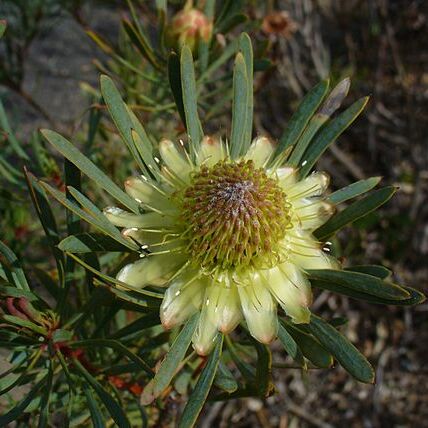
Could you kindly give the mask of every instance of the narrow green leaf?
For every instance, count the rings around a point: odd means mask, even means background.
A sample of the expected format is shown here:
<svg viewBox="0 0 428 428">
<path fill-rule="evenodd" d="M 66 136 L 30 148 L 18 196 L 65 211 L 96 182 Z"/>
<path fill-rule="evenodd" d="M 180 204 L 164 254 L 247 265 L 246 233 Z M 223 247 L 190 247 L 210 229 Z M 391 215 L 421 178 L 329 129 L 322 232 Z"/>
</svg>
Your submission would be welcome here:
<svg viewBox="0 0 428 428">
<path fill-rule="evenodd" d="M 146 315 L 141 317 L 122 328 L 111 335 L 111 339 L 120 339 L 123 341 L 127 339 L 128 337 L 132 337 L 135 333 L 140 333 L 146 329 L 160 324 L 159 313 L 155 312 L 156 313 Z"/>
<path fill-rule="evenodd" d="M 349 78 L 346 78 L 339 83 L 331 92 L 327 97 L 321 106 L 315 114 L 310 120 L 303 133 L 298 139 L 288 160 L 287 161 L 287 165 L 297 167 L 299 164 L 307 148 L 310 144 L 313 138 L 318 131 L 330 117 L 341 105 L 348 92 L 350 84 Z"/>
<path fill-rule="evenodd" d="M 77 166 L 75 165 L 66 158 L 64 161 L 64 171 L 66 191 L 66 197 L 69 201 L 74 202 L 74 198 L 71 193 L 71 188 L 73 188 L 80 192 L 81 190 L 81 173 Z M 67 227 L 67 234 L 76 234 L 81 232 L 81 222 L 79 217 L 74 213 L 67 209 L 66 215 Z"/>
<path fill-rule="evenodd" d="M 372 177 L 367 179 L 361 180 L 351 184 L 336 191 L 329 195 L 328 200 L 334 204 L 338 204 L 347 201 L 368 191 L 375 187 L 380 181 L 382 177 Z"/>
<path fill-rule="evenodd" d="M 233 375 L 229 369 L 224 363 L 220 361 L 218 367 L 214 382 L 216 386 L 226 392 L 231 393 L 235 392 L 238 388 L 238 385 Z"/>
<path fill-rule="evenodd" d="M 138 250 L 138 246 L 132 242 L 127 240 L 122 236 L 117 228 L 107 220 L 107 219 L 101 212 L 101 215 L 93 215 L 85 211 L 75 203 L 67 199 L 64 194 L 43 181 L 40 185 L 59 202 L 67 208 L 76 214 L 85 221 L 121 244 L 135 251 Z M 84 199 L 80 197 L 80 202 L 84 201 Z M 86 203 L 85 208 L 90 207 Z M 76 190 L 73 194 L 77 195 Z"/>
<path fill-rule="evenodd" d="M 74 366 L 86 380 L 91 386 L 98 396 L 103 403 L 110 415 L 120 428 L 132 428 L 127 417 L 121 406 L 103 387 L 85 368 L 77 359 L 73 359 Z"/>
<path fill-rule="evenodd" d="M 0 383 L 0 396 L 2 396 L 13 389 L 20 384 L 24 384 L 24 381 L 28 380 L 28 369 L 29 371 L 28 364 L 23 370 L 18 373 L 10 373 L 6 375 L 2 373 Z"/>
<path fill-rule="evenodd" d="M 295 145 L 302 134 L 313 115 L 316 111 L 327 93 L 329 86 L 329 80 L 324 80 L 311 89 L 301 102 L 296 112 L 292 116 L 286 129 L 280 141 L 276 151 L 276 156 L 278 156 L 285 150 L 290 147 Z"/>
<path fill-rule="evenodd" d="M 230 148 L 231 158 L 234 159 L 238 158 L 243 153 L 244 141 L 246 134 L 246 123 L 248 111 L 247 107 L 248 95 L 248 81 L 245 60 L 241 52 L 236 55 L 233 76 L 233 94 L 232 117 Z"/>
<path fill-rule="evenodd" d="M 408 298 L 404 298 L 399 300 L 375 296 L 373 294 L 369 294 L 362 291 L 344 287 L 335 283 L 323 281 L 315 280 L 311 282 L 313 287 L 334 292 L 340 294 L 356 299 L 365 301 L 374 304 L 398 306 L 410 306 L 422 303 L 426 300 L 424 294 L 410 287 L 402 286 L 401 287 L 409 296 Z"/>
<path fill-rule="evenodd" d="M 272 382 L 272 356 L 270 351 L 267 346 L 262 344 L 257 341 L 253 341 L 255 346 L 258 358 L 257 359 L 255 386 L 259 397 L 263 399 L 268 397 L 274 389 Z"/>
<path fill-rule="evenodd" d="M 225 34 L 231 32 L 235 27 L 248 21 L 248 17 L 241 13 L 227 16 L 226 15 L 225 19 L 220 22 L 216 23 L 215 30 L 216 33 L 221 33 Z"/>
<path fill-rule="evenodd" d="M 194 156 L 198 148 L 203 137 L 203 129 L 198 115 L 196 82 L 195 77 L 194 65 L 191 51 L 188 46 L 183 46 L 181 53 L 181 82 L 183 103 L 185 114 L 187 131 L 190 139 L 189 144 L 193 152 L 192 153 Z"/>
<path fill-rule="evenodd" d="M 350 106 L 350 107 L 339 115 L 333 120 L 322 128 L 322 129 L 317 135 L 304 154 L 302 166 L 300 170 L 300 176 L 304 177 L 308 174 L 324 151 L 350 126 L 359 115 L 365 107 L 368 101 L 369 97 L 363 97 Z"/>
<path fill-rule="evenodd" d="M 176 53 L 172 52 L 168 57 L 168 77 L 171 90 L 178 111 L 181 119 L 187 130 L 186 120 L 186 116 L 184 108 L 183 99 L 181 78 L 180 59 Z"/>
<path fill-rule="evenodd" d="M 112 79 L 105 75 L 101 75 L 100 80 L 101 92 L 110 114 L 123 140 L 141 169 L 146 176 L 150 177 L 152 173 L 158 173 L 159 169 L 153 158 L 153 148 L 149 138 L 144 128 L 130 108 L 124 102 Z M 139 137 L 139 144 L 136 144 L 132 135 L 132 130 L 136 131 Z"/>
<path fill-rule="evenodd" d="M 394 300 L 403 300 L 409 298 L 409 293 L 399 286 L 389 282 L 383 281 L 378 278 L 364 273 L 341 270 L 318 269 L 320 270 L 308 270 L 309 279 L 326 283 L 334 284 L 346 290 L 350 290 L 369 294 L 376 297 Z"/>
<path fill-rule="evenodd" d="M 81 233 L 81 234 L 69 236 L 61 241 L 58 246 L 59 249 L 66 252 L 79 253 L 87 253 L 103 251 L 110 252 L 130 252 L 129 248 L 124 246 L 118 242 L 103 234 L 95 233 Z"/>
<path fill-rule="evenodd" d="M 371 192 L 363 198 L 354 202 L 342 211 L 339 212 L 334 215 L 323 225 L 314 232 L 314 234 L 319 240 L 323 241 L 337 231 L 360 218 L 375 210 L 387 202 L 397 190 L 397 188 L 392 186 L 388 186 Z"/>
<path fill-rule="evenodd" d="M 82 385 L 82 386 L 86 399 L 87 404 L 90 411 L 92 424 L 93 424 L 93 428 L 105 428 L 105 424 L 103 415 L 93 394 L 91 390 L 86 383 Z"/>
<path fill-rule="evenodd" d="M 5 314 L 6 315 L 2 315 L 2 319 L 5 321 L 21 327 L 27 328 L 37 333 L 42 335 L 46 335 L 48 331 L 44 328 L 28 320 L 20 318 L 16 316 Z"/>
<path fill-rule="evenodd" d="M 17 420 L 30 404 L 39 394 L 39 392 L 46 383 L 46 376 L 44 376 L 30 391 L 27 396 L 8 412 L 0 416 L 0 426 L 5 427 L 10 423 Z"/>
<path fill-rule="evenodd" d="M 311 332 L 320 342 L 334 357 L 343 367 L 347 371 L 355 378 L 360 381 L 366 383 L 373 383 L 375 374 L 373 368 L 364 356 L 359 352 L 357 348 L 353 345 L 337 330 L 319 317 L 312 315 L 309 327 Z"/>
<path fill-rule="evenodd" d="M 120 189 L 116 184 L 111 181 L 109 177 L 105 174 L 93 163 L 85 156 L 71 143 L 59 134 L 53 131 L 45 129 L 41 131 L 42 135 L 65 157 L 73 163 L 86 175 L 97 183 L 102 188 L 106 191 L 118 201 L 135 213 L 139 213 L 139 204 L 132 198 Z"/>
<path fill-rule="evenodd" d="M 117 228 L 108 220 L 100 209 L 90 200 L 86 196 L 76 189 L 70 186 L 66 188 L 70 194 L 81 206 L 86 213 L 93 217 L 94 221 L 101 227 L 103 231 L 117 241 L 121 243 L 125 246 L 136 249 L 137 245 L 133 245 L 121 235 Z M 73 198 L 69 198 L 73 204 Z M 77 231 L 78 234 L 80 232 L 80 228 Z M 72 233 L 71 231 L 68 233 Z"/>
<path fill-rule="evenodd" d="M 284 326 L 297 343 L 299 348 L 305 357 L 313 364 L 317 367 L 324 368 L 328 368 L 332 366 L 333 362 L 333 358 L 317 340 L 312 336 L 306 333 L 300 329 L 296 326 L 287 321 L 280 320 Z"/>
<path fill-rule="evenodd" d="M 302 368 L 306 368 L 306 363 L 304 357 L 295 340 L 285 328 L 280 321 L 278 332 L 278 338 L 288 355 L 290 355 L 296 363 L 300 365 Z"/>
<path fill-rule="evenodd" d="M 46 385 L 44 389 L 42 398 L 40 404 L 40 415 L 39 417 L 38 428 L 45 428 L 49 426 L 49 414 L 50 416 L 49 407 L 51 397 L 53 382 L 53 372 L 52 363 L 49 364 Z"/>
<path fill-rule="evenodd" d="M 256 373 L 255 368 L 246 362 L 242 360 L 237 350 L 235 345 L 232 341 L 228 335 L 226 334 L 225 339 L 229 353 L 234 363 L 238 369 L 244 377 L 249 384 L 254 384 Z"/>
<path fill-rule="evenodd" d="M 146 307 L 149 301 L 153 301 L 153 299 L 163 299 L 163 294 L 154 292 L 147 290 L 135 287 L 117 280 L 117 279 L 108 275 L 104 274 L 78 257 L 72 253 L 68 253 L 66 254 L 76 261 L 82 266 L 89 271 L 106 283 L 115 285 L 120 287 L 123 290 L 117 290 L 113 287 L 109 287 L 110 291 L 114 293 L 122 296 L 127 295 L 131 293 L 135 293 L 143 295 L 146 300 Z M 124 290 L 127 292 L 124 295 Z M 124 299 L 128 301 L 128 298 Z"/>
<path fill-rule="evenodd" d="M 54 299 L 58 301 L 61 296 L 62 290 L 59 282 L 50 275 L 46 270 L 40 269 L 34 266 L 32 270 L 35 274 L 39 283 L 43 285 L 46 290 Z"/>
<path fill-rule="evenodd" d="M 3 104 L 0 99 L 0 126 L 5 133 L 8 141 L 11 147 L 20 158 L 28 161 L 30 158 L 21 146 L 20 142 L 18 140 L 15 136 L 12 130 L 7 117 Z M 0 34 L 2 30 L 1 23 L 6 21 L 0 21 Z M 3 32 L 5 28 L 4 26 Z M 0 36 L 1 39 L 1 33 Z"/>
<path fill-rule="evenodd" d="M 145 58 L 149 61 L 151 65 L 157 69 L 161 69 L 160 65 L 157 61 L 152 48 L 149 42 L 144 35 L 140 26 L 137 30 L 130 22 L 125 19 L 122 21 L 123 27 L 131 42 L 138 50 L 142 55 Z M 128 5 L 130 5 L 133 11 L 132 3 L 128 0 Z M 138 17 L 134 22 L 138 23 Z"/>
<path fill-rule="evenodd" d="M 151 376 L 154 374 L 150 366 L 140 357 L 132 352 L 120 342 L 116 340 L 108 339 L 85 339 L 87 340 L 76 341 L 68 344 L 71 347 L 89 347 L 87 348 L 96 347 L 108 347 L 113 349 L 119 353 L 129 358 L 133 362 L 138 365 L 139 368 Z"/>
<path fill-rule="evenodd" d="M 12 250 L 1 241 L 0 242 L 0 256 L 4 256 L 5 264 L 0 258 L 0 262 L 4 267 L 4 269 L 10 283 L 14 285 L 18 288 L 29 291 L 30 289 L 25 275 L 19 260 Z"/>
<path fill-rule="evenodd" d="M 21 186 L 21 182 L 22 174 L 15 168 L 2 156 L 0 156 L 0 176 L 4 176 L 2 177 L 11 184 L 19 187 Z"/>
<path fill-rule="evenodd" d="M 153 379 L 149 388 L 143 393 L 144 403 L 148 404 L 150 403 L 161 394 L 170 383 L 182 361 L 183 360 L 188 349 L 199 318 L 196 313 L 186 324 L 176 338 L 161 364 L 158 371 Z"/>
<path fill-rule="evenodd" d="M 210 50 L 211 41 L 212 35 L 210 35 L 209 40 L 205 41 L 203 38 L 199 38 L 198 50 L 199 68 L 202 73 L 207 67 L 209 62 Z M 206 0 L 204 8 L 204 15 L 212 22 L 215 10 L 215 6 L 216 0 Z"/>
<path fill-rule="evenodd" d="M 220 56 L 210 64 L 206 70 L 201 74 L 198 81 L 203 82 L 207 81 L 215 71 L 231 58 L 238 50 L 239 46 L 239 39 L 235 39 L 229 43 Z"/>
<path fill-rule="evenodd" d="M 239 48 L 243 55 L 246 67 L 247 87 L 247 99 L 246 103 L 247 107 L 245 128 L 243 142 L 242 152 L 245 153 L 248 149 L 250 145 L 252 140 L 253 118 L 253 52 L 251 40 L 247 33 L 242 33 L 239 39 Z"/>
<path fill-rule="evenodd" d="M 200 375 L 193 391 L 190 396 L 184 409 L 180 420 L 178 424 L 178 428 L 190 428 L 194 426 L 198 417 L 207 398 L 216 374 L 222 350 L 223 342 L 223 335 L 218 334 L 217 341 L 215 347 L 208 358 L 206 366 L 203 369 Z"/>
<path fill-rule="evenodd" d="M 38 296 L 27 290 L 22 289 L 11 286 L 7 286 L 8 283 L 2 281 L 2 283 L 0 286 L 0 294 L 2 294 L 9 297 L 14 297 L 18 298 L 23 297 L 31 302 L 36 301 L 40 301 L 40 298 Z"/>
<path fill-rule="evenodd" d="M 159 77 L 152 73 L 146 73 L 143 68 L 133 64 L 121 56 L 116 53 L 113 47 L 108 44 L 101 36 L 97 34 L 92 31 L 86 31 L 86 33 L 107 55 L 120 66 L 122 66 L 132 71 L 133 73 L 147 81 L 156 84 L 160 83 Z M 109 70 L 104 67 L 99 61 L 95 60 L 97 67 L 104 73 L 109 73 Z"/>
<path fill-rule="evenodd" d="M 56 247 L 59 242 L 60 238 L 56 222 L 55 217 L 50 206 L 49 201 L 44 190 L 38 183 L 34 176 L 25 170 L 25 175 L 32 202 L 40 222 L 44 230 L 48 242 L 57 264 L 58 274 L 61 283 L 64 275 L 64 264 L 65 262 L 63 254 Z"/>
<path fill-rule="evenodd" d="M 327 322 L 331 323 L 329 324 L 336 328 L 347 324 L 349 320 L 345 317 L 335 317 L 333 318 L 332 318 Z"/>
<path fill-rule="evenodd" d="M 385 279 L 389 276 L 391 275 L 391 271 L 387 268 L 383 266 L 377 265 L 355 265 L 357 266 L 352 266 L 344 269 L 346 270 L 363 273 L 377 277 L 381 279 Z"/>
<path fill-rule="evenodd" d="M 242 2 L 239 0 L 225 0 L 220 3 L 220 8 L 217 14 L 215 22 L 215 25 L 219 25 L 227 17 L 232 16 L 239 12 L 242 8 Z"/>
</svg>

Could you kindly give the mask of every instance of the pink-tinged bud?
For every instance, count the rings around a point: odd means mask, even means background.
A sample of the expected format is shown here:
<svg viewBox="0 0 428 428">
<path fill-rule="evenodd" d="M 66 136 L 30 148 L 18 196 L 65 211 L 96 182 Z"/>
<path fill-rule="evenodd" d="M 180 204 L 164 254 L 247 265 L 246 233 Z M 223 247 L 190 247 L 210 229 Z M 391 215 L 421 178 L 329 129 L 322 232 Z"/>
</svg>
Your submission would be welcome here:
<svg viewBox="0 0 428 428">
<path fill-rule="evenodd" d="M 20 318 L 24 320 L 29 320 L 25 313 L 22 312 L 15 307 L 14 302 L 15 299 L 13 297 L 9 297 L 7 298 L 6 299 L 6 303 L 7 311 L 8 311 L 10 315 Z"/>
<path fill-rule="evenodd" d="M 36 310 L 33 306 L 28 300 L 24 298 L 20 298 L 18 301 L 17 305 L 22 312 L 29 318 L 34 321 L 40 321 L 42 318 L 40 312 Z"/>
<path fill-rule="evenodd" d="M 193 8 L 188 9 L 184 9 L 175 15 L 172 20 L 167 35 L 167 42 L 171 47 L 180 48 L 184 45 L 186 45 L 195 53 L 200 40 L 207 42 L 210 40 L 213 29 L 212 21 L 205 16 L 202 12 Z"/>
</svg>

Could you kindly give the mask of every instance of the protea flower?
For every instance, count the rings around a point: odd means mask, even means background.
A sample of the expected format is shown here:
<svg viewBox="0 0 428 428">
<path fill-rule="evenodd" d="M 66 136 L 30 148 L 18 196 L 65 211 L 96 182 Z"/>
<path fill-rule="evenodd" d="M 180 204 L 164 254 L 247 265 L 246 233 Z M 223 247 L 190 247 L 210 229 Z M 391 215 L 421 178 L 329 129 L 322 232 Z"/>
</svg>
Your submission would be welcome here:
<svg viewBox="0 0 428 428">
<path fill-rule="evenodd" d="M 223 343 L 222 336 L 217 332 L 230 333 L 240 322 L 245 323 L 253 337 L 264 344 L 276 339 L 277 331 L 285 350 L 304 368 L 306 358 L 319 368 L 332 365 L 332 356 L 357 379 L 364 382 L 373 382 L 374 372 L 367 360 L 333 325 L 310 312 L 312 296 L 311 286 L 374 303 L 392 305 L 415 305 L 425 300 L 423 294 L 409 287 L 401 287 L 388 280 L 389 271 L 381 266 L 362 265 L 341 269 L 337 260 L 330 256 L 324 242 L 345 226 L 366 215 L 388 201 L 396 190 L 392 185 L 367 193 L 379 183 L 378 177 L 361 180 L 327 195 L 328 176 L 320 171 L 309 174 L 322 154 L 360 114 L 367 102 L 367 97 L 361 98 L 332 119 L 349 90 L 349 78 L 339 82 L 330 92 L 328 79 L 319 83 L 305 97 L 294 114 L 278 145 L 264 135 L 252 140 L 253 124 L 253 54 L 249 37 L 243 33 L 238 42 L 233 74 L 233 92 L 231 133 L 228 141 L 205 135 L 198 114 L 198 85 L 190 47 L 183 46 L 178 64 L 174 53 L 171 59 L 170 81 L 175 100 L 187 132 L 187 142 L 163 140 L 154 147 L 151 138 L 130 108 L 123 101 L 112 80 L 106 76 L 101 76 L 101 93 L 117 129 L 144 175 L 127 179 L 125 184 L 126 194 L 71 143 L 55 132 L 44 130 L 43 135 L 72 163 L 130 211 L 115 206 L 105 209 L 105 215 L 114 225 L 121 227 L 123 236 L 104 218 L 100 218 L 98 209 L 87 197 L 71 186 L 68 189 L 76 203 L 45 183 L 43 187 L 58 200 L 109 238 L 99 242 L 99 234 L 79 234 L 65 238 L 58 246 L 98 276 L 102 285 L 120 288 L 113 290 L 118 297 L 142 306 L 150 305 L 154 298 L 163 298 L 159 317 L 166 328 L 177 326 L 191 318 L 174 343 L 179 343 L 181 352 L 187 352 L 189 335 L 193 333 L 193 345 L 198 354 L 206 355 L 215 347 L 198 381 L 206 386 L 213 381 Z M 139 254 L 140 259 L 123 267 L 114 280 L 71 253 L 106 250 L 117 251 L 117 244 Z M 165 359 L 151 383 L 144 388 L 149 402 L 162 394 L 173 373 L 169 360 Z M 333 216 L 334 206 L 358 198 Z M 193 408 L 186 416 L 187 422 L 196 414 Z M 313 357 L 313 351 L 323 355 L 322 361 Z M 268 394 L 269 385 L 262 394 Z"/>
<path fill-rule="evenodd" d="M 245 154 L 236 159 L 231 158 L 229 145 L 216 138 L 205 136 L 194 159 L 181 147 L 168 140 L 160 141 L 159 148 L 161 160 L 161 179 L 157 182 L 141 177 L 128 179 L 125 183 L 126 192 L 137 200 L 147 212 L 137 215 L 115 207 L 106 208 L 105 214 L 112 223 L 124 228 L 123 235 L 139 243 L 144 251 L 143 259 L 127 265 L 118 274 L 117 279 L 134 287 L 154 286 L 166 287 L 160 315 L 163 324 L 167 329 L 180 324 L 196 312 L 202 312 L 193 339 L 194 347 L 199 354 L 205 355 L 211 350 L 217 331 L 229 334 L 244 318 L 252 335 L 262 343 L 268 343 L 275 339 L 277 332 L 277 303 L 295 323 L 309 323 L 312 292 L 304 269 L 336 268 L 338 263 L 323 251 L 322 246 L 310 233 L 329 218 L 335 208 L 322 198 L 330 180 L 326 174 L 317 172 L 302 180 L 297 179 L 296 169 L 281 165 L 281 161 L 270 164 L 275 150 L 274 144 L 266 137 L 259 137 L 254 140 Z"/>
</svg>

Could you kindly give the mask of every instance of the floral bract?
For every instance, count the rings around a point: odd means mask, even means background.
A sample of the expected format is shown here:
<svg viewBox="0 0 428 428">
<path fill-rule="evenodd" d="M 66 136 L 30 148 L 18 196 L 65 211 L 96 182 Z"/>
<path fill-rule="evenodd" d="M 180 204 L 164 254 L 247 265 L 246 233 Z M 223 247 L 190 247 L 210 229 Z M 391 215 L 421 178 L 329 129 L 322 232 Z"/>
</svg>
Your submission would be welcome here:
<svg viewBox="0 0 428 428">
<path fill-rule="evenodd" d="M 338 262 L 323 251 L 323 245 L 312 236 L 312 232 L 326 221 L 334 211 L 333 206 L 322 198 L 330 180 L 326 174 L 317 172 L 299 181 L 297 169 L 282 165 L 281 157 L 272 162 L 275 146 L 267 137 L 259 137 L 254 140 L 245 154 L 235 159 L 231 159 L 229 145 L 206 135 L 197 150 L 194 161 L 184 147 L 163 139 L 159 145 L 161 172 L 158 181 L 144 176 L 128 179 L 125 184 L 126 192 L 141 204 L 142 214 L 134 214 L 115 207 L 106 208 L 105 214 L 112 223 L 123 228 L 123 235 L 137 242 L 142 250 L 141 259 L 124 267 L 116 276 L 119 281 L 138 288 L 150 285 L 166 287 L 160 315 L 166 329 L 182 323 L 197 311 L 201 313 L 198 326 L 193 337 L 193 344 L 199 354 L 207 354 L 212 349 L 217 332 L 230 333 L 244 318 L 252 335 L 261 342 L 268 343 L 275 339 L 277 332 L 277 303 L 295 323 L 308 323 L 310 319 L 309 307 L 312 299 L 310 284 L 305 275 L 305 269 L 333 269 L 338 267 Z"/>
</svg>

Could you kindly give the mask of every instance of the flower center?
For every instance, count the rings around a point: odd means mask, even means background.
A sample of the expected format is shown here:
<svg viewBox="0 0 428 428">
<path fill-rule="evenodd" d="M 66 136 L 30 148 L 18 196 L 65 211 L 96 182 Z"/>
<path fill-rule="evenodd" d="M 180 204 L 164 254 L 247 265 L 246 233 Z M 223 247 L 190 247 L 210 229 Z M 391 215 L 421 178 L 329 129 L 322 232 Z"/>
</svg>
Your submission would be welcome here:
<svg viewBox="0 0 428 428">
<path fill-rule="evenodd" d="M 262 261 L 275 260 L 279 241 L 283 238 L 290 223 L 289 205 L 285 194 L 274 179 L 268 177 L 262 169 L 255 168 L 253 161 L 243 161 L 236 163 L 221 161 L 211 168 L 203 167 L 193 176 L 191 185 L 184 191 L 182 207 L 182 219 L 186 228 L 185 236 L 189 240 L 188 251 L 195 262 L 208 269 L 225 269 L 243 267 Z"/>
</svg>

